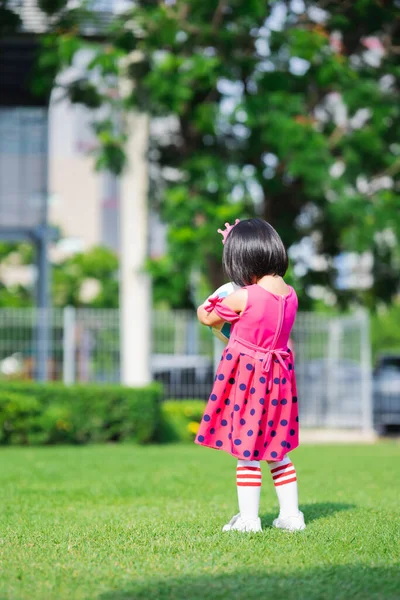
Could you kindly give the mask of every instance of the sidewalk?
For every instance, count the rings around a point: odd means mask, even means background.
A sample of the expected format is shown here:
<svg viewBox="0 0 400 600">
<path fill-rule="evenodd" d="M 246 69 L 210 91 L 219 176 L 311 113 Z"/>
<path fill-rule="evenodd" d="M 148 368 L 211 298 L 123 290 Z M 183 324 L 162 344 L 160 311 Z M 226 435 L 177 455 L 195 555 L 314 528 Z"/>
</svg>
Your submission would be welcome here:
<svg viewBox="0 0 400 600">
<path fill-rule="evenodd" d="M 335 443 L 358 443 L 363 444 L 367 443 L 372 444 L 378 441 L 379 437 L 374 430 L 365 431 L 359 430 L 337 429 L 300 429 L 300 443 L 324 444 Z"/>
</svg>

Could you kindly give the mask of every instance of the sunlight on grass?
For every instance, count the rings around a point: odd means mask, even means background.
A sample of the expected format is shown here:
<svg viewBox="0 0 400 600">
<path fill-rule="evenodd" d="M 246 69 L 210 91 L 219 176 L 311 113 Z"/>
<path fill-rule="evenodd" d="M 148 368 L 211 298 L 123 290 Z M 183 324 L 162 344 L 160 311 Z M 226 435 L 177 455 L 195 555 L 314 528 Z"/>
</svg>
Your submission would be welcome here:
<svg viewBox="0 0 400 600">
<path fill-rule="evenodd" d="M 0 599 L 51 600 L 206 599 L 246 600 L 272 596 L 276 599 L 396 599 L 400 588 L 399 565 L 399 469 L 400 445 L 392 442 L 372 446 L 304 446 L 292 454 L 299 477 L 301 507 L 309 525 L 305 532 L 290 534 L 272 529 L 270 525 L 277 512 L 277 503 L 268 470 L 265 466 L 261 511 L 264 530 L 262 534 L 221 533 L 221 526 L 236 512 L 235 461 L 224 453 L 191 446 L 165 446 L 139 447 L 127 445 L 112 446 L 2 449 L 1 490 Z"/>
</svg>

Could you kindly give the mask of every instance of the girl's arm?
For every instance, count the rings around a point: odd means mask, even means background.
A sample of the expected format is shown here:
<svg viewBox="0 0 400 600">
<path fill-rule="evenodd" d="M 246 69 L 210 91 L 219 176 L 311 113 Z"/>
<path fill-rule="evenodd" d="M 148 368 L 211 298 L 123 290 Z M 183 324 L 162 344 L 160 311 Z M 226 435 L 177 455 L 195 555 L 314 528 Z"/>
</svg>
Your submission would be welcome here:
<svg viewBox="0 0 400 600">
<path fill-rule="evenodd" d="M 247 290 L 243 289 L 240 289 L 223 299 L 221 303 L 229 308 L 238 314 L 242 313 L 246 306 L 247 300 Z M 205 325 L 214 326 L 225 321 L 213 310 L 212 312 L 207 312 L 204 307 L 207 303 L 207 301 L 197 308 L 197 315 L 200 322 Z"/>
</svg>

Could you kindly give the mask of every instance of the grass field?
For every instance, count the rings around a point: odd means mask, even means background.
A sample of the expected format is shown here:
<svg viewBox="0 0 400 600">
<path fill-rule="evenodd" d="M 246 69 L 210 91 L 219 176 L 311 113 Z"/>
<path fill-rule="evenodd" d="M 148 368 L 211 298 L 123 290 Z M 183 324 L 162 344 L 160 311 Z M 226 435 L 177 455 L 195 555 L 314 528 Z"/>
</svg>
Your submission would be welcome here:
<svg viewBox="0 0 400 600">
<path fill-rule="evenodd" d="M 0 600 L 159 600 L 257 600 L 400 599 L 399 503 L 400 493 L 400 444 L 393 442 L 370 446 L 303 447 L 291 454 L 298 472 L 302 508 L 308 524 L 307 531 L 292 534 L 272 529 L 270 525 L 277 512 L 277 503 L 268 472 L 265 467 L 261 510 L 264 529 L 262 534 L 221 533 L 221 526 L 236 512 L 235 461 L 223 453 L 192 446 L 137 447 L 125 445 L 115 446 L 37 448 L 5 448 L 1 449 Z"/>
</svg>

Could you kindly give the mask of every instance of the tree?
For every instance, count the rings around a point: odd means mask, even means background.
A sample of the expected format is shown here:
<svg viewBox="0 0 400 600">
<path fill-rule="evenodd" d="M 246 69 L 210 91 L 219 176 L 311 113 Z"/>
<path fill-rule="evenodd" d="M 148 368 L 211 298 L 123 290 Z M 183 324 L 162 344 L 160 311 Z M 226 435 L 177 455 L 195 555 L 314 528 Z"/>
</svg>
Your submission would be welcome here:
<svg viewBox="0 0 400 600">
<path fill-rule="evenodd" d="M 32 264 L 33 258 L 33 249 L 31 245 L 27 243 L 22 243 L 0 242 L 0 308 L 23 308 L 32 306 L 32 290 L 19 283 L 11 286 L 5 283 L 2 268 L 8 265 L 15 268 Z"/>
<path fill-rule="evenodd" d="M 123 114 L 132 109 L 149 111 L 154 118 L 150 154 L 153 177 L 153 201 L 169 226 L 167 259 L 153 262 L 151 269 L 160 281 L 180 280 L 174 303 L 187 305 L 188 282 L 194 270 L 201 270 L 215 288 L 221 281 L 221 245 L 216 229 L 227 220 L 257 214 L 272 222 L 296 257 L 296 247 L 307 239 L 323 262 L 322 266 L 297 265 L 302 306 L 308 306 L 310 285 L 319 283 L 332 289 L 343 306 L 357 294 L 337 290 L 333 258 L 343 251 L 372 251 L 374 259 L 374 288 L 356 295 L 373 306 L 377 299 L 388 302 L 398 290 L 399 261 L 398 174 L 400 169 L 398 79 L 399 21 L 394 18 L 397 2 L 373 0 L 303 2 L 250 0 L 137 1 L 129 12 L 113 20 L 106 45 L 81 39 L 72 14 L 67 27 L 66 12 L 62 16 L 64 27 L 45 37 L 40 66 L 52 76 L 71 64 L 82 46 L 92 50 L 86 72 L 68 86 L 71 99 L 93 108 L 104 107 L 96 125 L 99 142 L 97 165 L 120 174 L 125 164 Z M 121 79 L 132 83 L 126 92 L 117 85 Z"/>
<path fill-rule="evenodd" d="M 118 259 L 114 252 L 104 247 L 98 246 L 92 248 L 85 252 L 78 253 L 53 266 L 53 298 L 56 306 L 69 306 L 98 308 L 117 308 L 119 304 L 118 267 Z"/>
<path fill-rule="evenodd" d="M 118 266 L 118 258 L 112 250 L 99 246 L 83 252 L 72 255 L 52 265 L 52 303 L 57 307 L 72 306 L 94 308 L 117 308 L 119 304 Z M 33 283 L 28 286 L 21 283 L 11 287 L 6 285 L 2 279 L 1 266 L 7 264 L 17 271 L 20 266 L 33 264 L 33 246 L 27 243 L 0 243 L 0 307 L 31 307 L 34 303 L 34 294 Z"/>
</svg>

